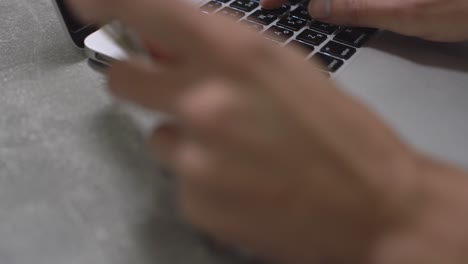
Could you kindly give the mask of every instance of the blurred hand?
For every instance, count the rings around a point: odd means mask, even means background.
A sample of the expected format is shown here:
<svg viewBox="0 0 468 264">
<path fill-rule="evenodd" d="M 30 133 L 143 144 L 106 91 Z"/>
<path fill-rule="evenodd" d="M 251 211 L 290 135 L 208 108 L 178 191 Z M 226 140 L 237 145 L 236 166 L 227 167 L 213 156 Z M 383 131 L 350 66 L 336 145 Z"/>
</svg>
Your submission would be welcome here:
<svg viewBox="0 0 468 264">
<path fill-rule="evenodd" d="M 444 41 L 451 42 L 468 40 L 468 1 L 464 0 L 311 0 L 309 6 L 309 12 L 311 16 L 322 21 L 342 25 L 370 27 L 385 29 L 406 35 L 413 36 L 435 41 Z M 287 1 L 285 0 L 262 0 L 262 4 L 268 8 L 273 8 Z"/>
<path fill-rule="evenodd" d="M 205 15 L 176 0 L 69 0 L 86 20 L 103 23 L 118 18 L 171 57 L 156 69 L 137 60 L 115 63 L 108 72 L 111 92 L 116 96 L 158 111 L 170 113 L 177 121 L 177 125 L 168 125 L 155 131 L 152 141 L 154 152 L 177 174 L 179 203 L 185 216 L 194 225 L 222 242 L 246 249 L 261 257 L 283 263 L 373 263 L 431 263 L 427 262 L 393 262 L 373 261 L 387 258 L 382 256 L 391 255 L 393 259 L 404 260 L 408 252 L 402 251 L 401 256 L 378 246 L 389 237 L 400 238 L 400 232 L 411 238 L 406 230 L 420 222 L 414 215 L 426 206 L 425 193 L 419 184 L 423 175 L 420 166 L 421 157 L 407 147 L 368 109 L 339 90 L 320 73 L 313 64 L 305 61 L 298 51 L 279 48 L 255 34 L 221 18 Z"/>
</svg>

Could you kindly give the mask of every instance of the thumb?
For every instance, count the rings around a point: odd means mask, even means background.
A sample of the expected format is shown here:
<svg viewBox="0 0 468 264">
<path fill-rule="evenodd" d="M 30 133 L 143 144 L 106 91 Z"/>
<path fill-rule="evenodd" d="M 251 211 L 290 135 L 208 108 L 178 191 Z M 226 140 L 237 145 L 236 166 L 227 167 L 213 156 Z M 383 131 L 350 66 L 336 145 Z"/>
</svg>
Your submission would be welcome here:
<svg viewBox="0 0 468 264">
<path fill-rule="evenodd" d="M 400 23 L 395 11 L 397 10 L 399 1 L 393 0 L 311 0 L 309 6 L 309 12 L 312 17 L 321 21 L 341 25 L 371 27 L 387 29 L 395 28 L 395 23 Z"/>
</svg>

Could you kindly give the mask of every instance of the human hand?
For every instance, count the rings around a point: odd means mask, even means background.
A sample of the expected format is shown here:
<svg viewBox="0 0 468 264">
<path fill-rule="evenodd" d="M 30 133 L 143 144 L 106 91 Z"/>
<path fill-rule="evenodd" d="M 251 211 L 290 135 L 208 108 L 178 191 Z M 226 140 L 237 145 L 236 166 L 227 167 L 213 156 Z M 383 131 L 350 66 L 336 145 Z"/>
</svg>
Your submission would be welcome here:
<svg viewBox="0 0 468 264">
<path fill-rule="evenodd" d="M 452 42 L 468 40 L 468 1 L 464 0 L 311 0 L 309 6 L 309 12 L 311 16 L 321 21 L 335 24 L 352 26 L 373 27 L 388 30 L 406 35 L 413 36 L 435 41 Z M 273 8 L 287 1 L 285 0 L 262 0 L 262 4 L 268 8 Z"/>
<path fill-rule="evenodd" d="M 328 263 L 367 263 L 380 240 L 412 216 L 414 201 L 420 202 L 418 155 L 407 147 L 368 109 L 339 90 L 297 52 L 275 46 L 257 35 L 221 18 L 203 15 L 177 0 L 69 0 L 85 19 L 104 23 L 110 20 L 119 19 L 171 56 L 156 69 L 137 60 L 115 63 L 108 72 L 111 92 L 116 96 L 150 108 L 172 114 L 177 123 L 156 130 L 152 139 L 155 152 L 177 175 L 179 203 L 185 216 L 194 225 L 223 242 L 246 249 L 259 256 L 284 263 L 314 263 L 319 260 Z"/>
</svg>

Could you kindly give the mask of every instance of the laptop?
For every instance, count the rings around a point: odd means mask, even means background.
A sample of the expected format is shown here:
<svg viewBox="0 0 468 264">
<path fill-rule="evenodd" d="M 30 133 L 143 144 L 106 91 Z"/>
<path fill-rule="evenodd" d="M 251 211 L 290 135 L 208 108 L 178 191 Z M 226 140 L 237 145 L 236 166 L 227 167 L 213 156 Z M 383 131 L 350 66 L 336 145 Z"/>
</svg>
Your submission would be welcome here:
<svg viewBox="0 0 468 264">
<path fill-rule="evenodd" d="M 271 10 L 265 10 L 260 7 L 259 0 L 189 0 L 200 7 L 200 11 L 208 14 L 217 13 L 229 17 L 245 26 L 257 31 L 266 38 L 280 45 L 287 46 L 294 45 L 303 49 L 307 58 L 314 57 L 322 61 L 322 70 L 331 74 L 337 74 L 367 42 L 376 30 L 364 28 L 350 28 L 340 27 L 311 19 L 307 11 L 308 1 L 304 0 L 290 0 L 277 9 Z M 62 21 L 76 46 L 84 49 L 86 53 L 91 59 L 107 64 L 116 59 L 126 58 L 125 52 L 108 37 L 102 30 L 98 30 L 92 25 L 82 25 L 72 16 L 62 0 L 54 0 L 55 4 L 61 15 Z M 90 31 L 96 31 L 91 34 Z"/>
<path fill-rule="evenodd" d="M 310 17 L 307 11 L 307 0 L 290 0 L 280 8 L 273 10 L 263 10 L 259 4 L 259 0 L 186 0 L 200 7 L 200 12 L 221 14 L 232 18 L 240 23 L 257 31 L 267 39 L 283 46 L 295 45 L 303 48 L 305 59 L 316 58 L 322 62 L 321 70 L 331 76 L 343 89 L 363 100 L 378 113 L 406 139 L 416 147 L 442 158 L 462 164 L 468 168 L 468 43 L 435 43 L 375 29 L 344 27 L 323 23 Z M 64 4 L 64 0 L 53 0 L 64 26 L 75 46 L 83 50 L 90 59 L 106 64 L 126 58 L 127 54 L 101 30 L 93 25 L 84 25 L 75 20 Z"/>
</svg>

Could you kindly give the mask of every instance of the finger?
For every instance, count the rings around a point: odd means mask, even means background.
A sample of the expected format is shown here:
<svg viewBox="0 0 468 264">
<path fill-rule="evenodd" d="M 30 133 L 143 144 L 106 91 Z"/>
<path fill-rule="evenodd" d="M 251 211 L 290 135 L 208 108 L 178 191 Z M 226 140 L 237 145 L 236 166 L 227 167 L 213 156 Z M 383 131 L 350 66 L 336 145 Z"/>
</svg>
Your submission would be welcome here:
<svg viewBox="0 0 468 264">
<path fill-rule="evenodd" d="M 106 0 L 69 0 L 69 3 L 72 7 L 83 20 L 90 22 L 98 22 L 103 24 L 115 19 L 117 19 L 146 36 L 147 35 L 157 37 L 161 44 L 167 47 L 174 45 L 181 45 L 184 36 L 191 38 L 195 37 L 191 29 L 200 28 L 201 14 L 190 9 L 186 4 L 182 4 L 181 1 L 165 1 L 159 0 L 155 1 L 141 0 L 122 0 L 118 1 Z M 173 33 L 178 31 L 178 35 Z"/>
<path fill-rule="evenodd" d="M 164 65 L 173 64 L 177 62 L 175 54 L 170 54 L 166 51 L 162 50 L 159 46 L 158 42 L 150 39 L 149 40 L 145 40 L 145 47 L 148 52 L 152 58 L 160 64 Z"/>
<path fill-rule="evenodd" d="M 235 202 L 229 206 L 234 206 L 239 202 L 241 197 L 246 198 L 250 195 L 261 192 L 256 189 L 258 185 L 253 186 L 251 183 L 256 181 L 245 180 L 252 177 L 251 170 L 248 174 L 250 166 L 243 159 L 231 154 L 224 153 L 211 146 L 193 138 L 185 138 L 178 146 L 175 152 L 174 151 L 172 164 L 178 178 L 179 189 L 182 196 L 195 198 L 204 199 L 203 203 L 221 207 L 232 202 Z M 246 193 L 239 194 L 239 190 Z"/>
<path fill-rule="evenodd" d="M 191 129 L 195 131 L 200 136 L 213 139 L 227 143 L 232 139 L 229 138 L 238 134 L 238 128 L 242 127 L 249 117 L 244 114 L 248 111 L 246 101 L 240 98 L 242 94 L 236 90 L 235 85 L 229 85 L 227 80 L 209 80 L 193 86 L 188 93 L 181 97 L 178 103 L 177 110 L 182 121 Z"/>
<path fill-rule="evenodd" d="M 327 22 L 336 24 L 345 25 L 371 27 L 390 29 L 398 28 L 399 25 L 402 25 L 401 16 L 398 15 L 398 11 L 403 8 L 401 1 L 369 0 L 312 0 L 309 5 L 309 14 L 316 19 Z"/>
<path fill-rule="evenodd" d="M 198 70 L 203 74 L 209 73 L 218 75 L 233 76 L 237 79 L 240 75 L 243 79 L 258 79 L 257 71 L 261 70 L 268 74 L 261 77 L 272 79 L 271 76 L 284 75 L 283 68 L 276 65 L 282 65 L 282 60 L 276 55 L 281 49 L 263 39 L 259 35 L 221 18 L 203 15 L 177 0 L 170 1 L 158 0 L 151 1 L 147 0 L 121 0 L 117 1 L 103 0 L 70 0 L 75 5 L 79 7 L 82 13 L 95 6 L 98 10 L 96 16 L 102 13 L 104 17 L 113 16 L 123 20 L 131 27 L 142 31 L 141 35 L 154 38 L 158 43 L 161 49 L 172 54 L 177 54 L 179 60 L 185 62 L 190 60 L 191 64 L 182 64 Z M 246 63 L 248 61 L 256 63 Z"/>
<path fill-rule="evenodd" d="M 283 131 L 277 120 L 281 114 L 276 112 L 269 99 L 266 99 L 256 93 L 248 87 L 237 87 L 243 84 L 235 84 L 225 80 L 215 79 L 198 84 L 196 87 L 191 87 L 190 92 L 182 96 L 178 104 L 177 110 L 180 120 L 201 140 L 222 149 L 224 151 L 233 153 L 246 151 L 252 153 L 262 154 L 271 153 L 271 149 L 277 145 Z"/>
<path fill-rule="evenodd" d="M 227 20 L 204 15 L 200 12 L 188 4 L 178 0 L 164 1 L 166 0 L 121 0 L 117 1 L 107 0 L 69 0 L 69 2 L 74 8 L 84 19 L 96 21 L 104 23 L 112 19 L 118 19 L 142 35 L 146 36 L 150 36 L 157 40 L 163 49 L 176 54 L 187 56 L 191 55 L 203 60 L 218 57 L 216 53 L 224 54 L 226 50 L 231 50 L 226 46 L 218 44 L 222 43 L 236 48 L 236 43 L 231 42 L 238 39 L 238 35 L 247 34 L 250 36 L 257 36 L 248 30 L 238 30 L 239 26 L 234 23 L 228 23 Z M 234 26 L 237 30 L 231 30 Z M 225 34 L 225 32 L 230 32 L 230 34 Z"/>
<path fill-rule="evenodd" d="M 124 100 L 132 102 L 153 110 L 162 111 L 168 113 L 173 113 L 174 106 L 177 99 L 183 92 L 187 82 L 191 81 L 190 74 L 185 74 L 181 71 L 173 72 L 169 70 L 158 70 L 145 63 L 134 60 L 126 62 L 117 62 L 112 65 L 108 71 L 108 83 L 110 91 L 113 95 Z"/>
<path fill-rule="evenodd" d="M 280 196 L 281 191 L 272 189 L 270 184 L 265 184 L 265 180 L 271 181 L 270 177 L 261 176 L 273 176 L 273 181 L 276 177 L 261 169 L 265 174 L 258 173 L 254 167 L 235 162 L 227 162 L 223 158 L 220 162 L 218 156 L 210 155 L 200 149 L 184 148 L 184 156 L 177 165 L 186 172 L 178 177 L 178 202 L 184 217 L 192 224 L 218 239 L 228 244 L 237 244 L 241 238 L 237 236 L 237 228 L 244 226 L 243 230 L 249 230 L 253 221 L 255 221 L 258 208 L 263 208 L 269 205 L 275 206 L 275 202 L 271 198 Z M 245 247 L 248 244 L 242 243 Z M 284 186 L 276 184 L 274 186 Z"/>
<path fill-rule="evenodd" d="M 174 159 L 174 155 L 176 151 L 176 148 L 181 140 L 181 134 L 180 127 L 174 124 L 167 124 L 159 127 L 154 131 L 150 141 L 151 148 L 154 152 L 156 159 L 162 162 L 166 166 L 170 166 Z"/>
<path fill-rule="evenodd" d="M 214 148 L 193 136 L 188 134 L 188 131 L 183 131 L 181 127 L 175 124 L 166 124 L 156 129 L 151 138 L 151 145 L 157 159 L 170 168 L 180 178 L 185 182 L 189 182 L 198 189 L 207 190 L 219 190 L 221 186 L 217 183 L 222 179 L 223 170 L 231 163 L 236 163 L 236 161 L 226 163 L 220 152 L 213 149 Z M 230 154 L 230 159 L 234 156 Z"/>
<path fill-rule="evenodd" d="M 263 8 L 268 9 L 272 9 L 280 7 L 283 4 L 287 2 L 287 0 L 261 0 L 261 4 Z"/>
<path fill-rule="evenodd" d="M 257 181 L 251 179 L 252 171 L 249 170 L 254 167 L 255 162 L 244 152 L 236 151 L 232 151 L 222 146 L 217 146 L 195 136 L 185 134 L 180 140 L 175 148 L 171 148 L 169 165 L 179 178 L 179 183 L 189 185 L 202 193 L 207 193 L 211 195 L 215 195 L 226 200 L 231 199 L 233 195 L 236 196 L 239 189 L 244 190 L 250 190 L 253 194 L 256 187 L 249 183 Z"/>
<path fill-rule="evenodd" d="M 210 144 L 219 149 L 219 154 L 231 153 L 231 159 L 243 160 L 247 159 L 259 163 L 264 163 L 270 160 L 284 160 L 284 154 L 281 150 L 285 148 L 285 142 L 289 141 L 290 144 L 297 141 L 290 139 L 298 136 L 297 128 L 290 121 L 298 117 L 295 109 L 298 102 L 310 105 L 312 97 L 297 99 L 298 95 L 292 96 L 284 90 L 289 92 L 296 88 L 298 93 L 305 94 L 301 90 L 294 87 L 289 87 L 289 79 L 283 82 L 267 83 L 271 86 L 279 85 L 280 94 L 277 92 L 280 101 L 293 104 L 293 108 L 285 109 L 267 96 L 257 93 L 249 87 L 234 87 L 242 84 L 233 84 L 227 81 L 217 79 L 205 82 L 191 89 L 189 93 L 181 97 L 177 109 L 180 120 L 185 124 L 203 141 Z M 309 94 L 314 94 L 313 87 L 307 84 L 305 88 Z M 323 84 L 328 84 L 324 90 L 334 90 L 327 82 Z M 312 80 L 319 85 L 321 80 L 317 78 Z M 305 76 L 311 75 L 311 71 L 304 71 Z M 298 71 L 302 70 L 302 65 L 298 65 Z M 304 142 L 298 142 L 299 149 Z"/>
</svg>

